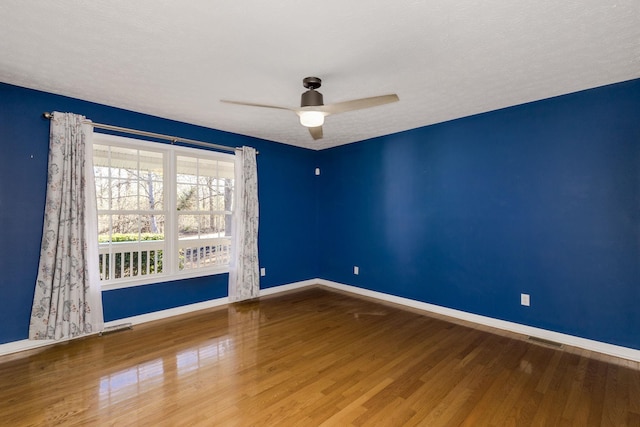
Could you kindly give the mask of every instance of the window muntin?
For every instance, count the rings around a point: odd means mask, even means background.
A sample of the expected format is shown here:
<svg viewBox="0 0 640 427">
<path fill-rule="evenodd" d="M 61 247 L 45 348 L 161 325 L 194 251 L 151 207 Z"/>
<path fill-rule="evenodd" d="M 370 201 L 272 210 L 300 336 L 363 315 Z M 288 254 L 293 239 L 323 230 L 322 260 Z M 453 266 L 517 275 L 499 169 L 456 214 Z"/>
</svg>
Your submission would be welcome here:
<svg viewBox="0 0 640 427">
<path fill-rule="evenodd" d="M 192 277 L 228 271 L 231 245 L 231 221 L 233 209 L 234 156 L 206 150 L 162 145 L 133 139 L 94 133 L 94 165 L 99 228 L 100 276 L 104 288 L 117 288 L 187 277 Z"/>
</svg>

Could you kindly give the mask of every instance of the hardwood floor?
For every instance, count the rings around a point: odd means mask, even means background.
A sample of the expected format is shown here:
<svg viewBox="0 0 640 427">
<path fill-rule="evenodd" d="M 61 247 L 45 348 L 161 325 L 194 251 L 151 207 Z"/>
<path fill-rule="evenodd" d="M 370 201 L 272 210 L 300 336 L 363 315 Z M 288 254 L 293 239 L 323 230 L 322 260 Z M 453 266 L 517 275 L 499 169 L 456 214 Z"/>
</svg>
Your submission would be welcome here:
<svg viewBox="0 0 640 427">
<path fill-rule="evenodd" d="M 637 363 L 611 360 L 581 350 L 567 351 L 534 344 L 520 337 L 493 333 L 416 312 L 321 288 L 306 289 L 138 326 L 133 330 L 78 340 L 37 351 L 0 358 L 0 426 L 61 425 L 281 426 L 292 425 L 487 426 L 640 425 L 640 370 Z"/>
</svg>

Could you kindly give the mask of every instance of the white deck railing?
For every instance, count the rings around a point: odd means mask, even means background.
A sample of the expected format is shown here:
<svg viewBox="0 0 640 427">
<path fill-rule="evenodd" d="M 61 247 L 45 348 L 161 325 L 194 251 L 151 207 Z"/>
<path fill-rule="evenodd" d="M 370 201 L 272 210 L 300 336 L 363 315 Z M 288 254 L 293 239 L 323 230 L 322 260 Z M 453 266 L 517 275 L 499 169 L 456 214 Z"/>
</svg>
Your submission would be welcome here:
<svg viewBox="0 0 640 427">
<path fill-rule="evenodd" d="M 163 273 L 167 271 L 167 267 L 163 265 L 166 258 L 164 254 L 165 248 L 165 241 L 159 240 L 151 240 L 136 242 L 121 242 L 99 245 L 99 258 L 100 278 L 102 282 L 111 282 L 139 277 L 146 277 Z M 231 237 L 217 237 L 204 239 L 187 239 L 178 241 L 178 271 L 191 270 L 211 267 L 228 265 L 230 259 Z"/>
<path fill-rule="evenodd" d="M 228 265 L 230 260 L 231 237 L 217 237 L 219 238 L 197 239 L 191 239 L 179 240 L 178 246 L 179 254 L 179 270 L 187 270 L 208 267 Z"/>
</svg>

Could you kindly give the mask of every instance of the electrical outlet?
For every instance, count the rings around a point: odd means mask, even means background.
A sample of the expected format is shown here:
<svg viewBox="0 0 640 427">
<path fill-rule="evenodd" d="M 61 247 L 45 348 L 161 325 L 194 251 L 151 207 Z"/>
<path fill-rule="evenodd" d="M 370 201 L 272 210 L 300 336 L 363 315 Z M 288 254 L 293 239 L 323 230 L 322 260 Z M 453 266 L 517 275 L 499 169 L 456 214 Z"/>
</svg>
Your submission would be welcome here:
<svg viewBox="0 0 640 427">
<path fill-rule="evenodd" d="M 260 275 L 262 276 L 266 276 L 266 268 L 261 268 L 260 271 Z"/>
<path fill-rule="evenodd" d="M 359 275 L 359 268 L 358 266 L 354 266 L 353 270 L 354 274 L 355 275 Z"/>
<path fill-rule="evenodd" d="M 526 306 L 530 306 L 530 295 L 528 294 L 521 293 L 521 305 Z"/>
<path fill-rule="evenodd" d="M 318 176 L 320 175 L 320 168 L 316 168 L 315 171 L 315 175 Z"/>
</svg>

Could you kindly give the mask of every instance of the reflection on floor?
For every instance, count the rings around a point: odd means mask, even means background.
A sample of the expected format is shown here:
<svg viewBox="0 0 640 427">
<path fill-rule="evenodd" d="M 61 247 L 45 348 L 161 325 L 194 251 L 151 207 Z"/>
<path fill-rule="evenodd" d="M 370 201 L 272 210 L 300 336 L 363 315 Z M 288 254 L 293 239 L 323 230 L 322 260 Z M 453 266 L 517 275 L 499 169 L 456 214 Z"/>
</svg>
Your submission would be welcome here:
<svg viewBox="0 0 640 427">
<path fill-rule="evenodd" d="M 299 425 L 510 425 L 640 425 L 640 371 L 637 363 L 613 360 L 575 349 L 559 349 L 537 345 L 515 335 L 507 336 L 384 304 L 322 288 L 311 288 L 137 326 L 132 330 L 78 340 L 0 360 L 0 424 L 13 426 L 32 425 Z"/>
</svg>

